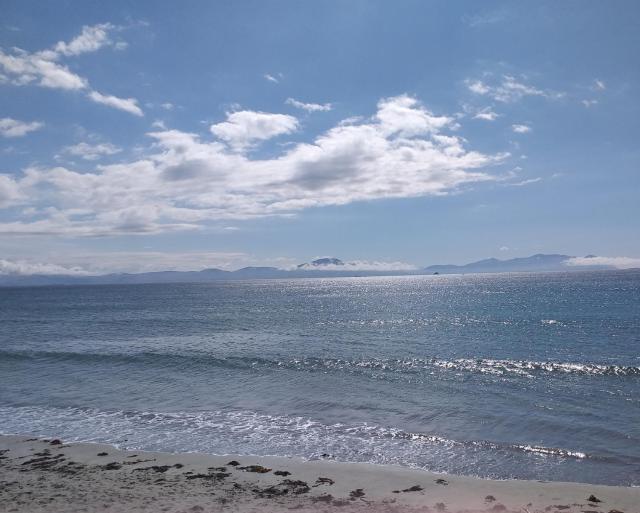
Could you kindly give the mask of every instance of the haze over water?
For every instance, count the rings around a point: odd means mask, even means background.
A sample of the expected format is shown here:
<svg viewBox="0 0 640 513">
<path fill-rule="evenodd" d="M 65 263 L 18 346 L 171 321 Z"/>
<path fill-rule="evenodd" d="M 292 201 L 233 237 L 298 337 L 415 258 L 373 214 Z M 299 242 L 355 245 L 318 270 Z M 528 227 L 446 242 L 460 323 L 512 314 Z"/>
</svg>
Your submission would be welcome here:
<svg viewBox="0 0 640 513">
<path fill-rule="evenodd" d="M 446 472 L 501 478 L 542 479 L 640 485 L 640 271 L 570 273 L 275 280 L 206 284 L 60 287 L 0 290 L 0 431 L 115 443 L 125 448 L 292 456 L 396 464 Z"/>
</svg>

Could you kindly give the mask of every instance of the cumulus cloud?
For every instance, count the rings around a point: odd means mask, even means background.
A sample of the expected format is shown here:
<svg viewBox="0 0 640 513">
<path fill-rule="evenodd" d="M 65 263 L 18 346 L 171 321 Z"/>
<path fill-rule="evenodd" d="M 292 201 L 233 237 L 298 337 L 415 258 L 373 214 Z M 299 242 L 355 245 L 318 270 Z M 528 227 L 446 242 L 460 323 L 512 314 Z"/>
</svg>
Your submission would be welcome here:
<svg viewBox="0 0 640 513">
<path fill-rule="evenodd" d="M 640 258 L 622 257 L 586 256 L 588 257 L 572 257 L 565 262 L 565 265 L 574 266 L 601 266 L 612 267 L 620 269 L 640 268 Z"/>
<path fill-rule="evenodd" d="M 489 82 L 480 80 L 466 80 L 467 87 L 472 93 L 483 96 L 487 96 L 498 102 L 507 103 L 512 103 L 518 101 L 527 96 L 534 96 L 555 99 L 562 97 L 564 94 L 546 90 L 540 89 L 524 82 L 511 75 L 503 75 L 499 81 L 492 80 L 490 84 Z"/>
<path fill-rule="evenodd" d="M 532 129 L 529 125 L 521 124 L 513 124 L 511 127 L 513 132 L 521 134 L 529 133 Z"/>
<path fill-rule="evenodd" d="M 64 152 L 74 156 L 78 156 L 86 160 L 96 160 L 104 156 L 113 155 L 119 153 L 121 149 L 109 143 L 90 144 L 83 142 L 75 145 L 65 147 L 63 150 Z"/>
<path fill-rule="evenodd" d="M 72 56 L 90 52 L 94 52 L 107 45 L 112 44 L 112 42 L 109 38 L 109 32 L 115 28 L 111 23 L 105 23 L 92 26 L 84 26 L 81 33 L 69 42 L 60 41 L 54 47 L 54 52 L 67 56 Z"/>
<path fill-rule="evenodd" d="M 244 110 L 227 114 L 227 120 L 210 127 L 211 132 L 219 138 L 225 141 L 234 149 L 241 150 L 248 148 L 257 141 L 263 141 L 277 136 L 294 132 L 298 127 L 298 122 L 296 118 L 289 115 L 250 111 Z"/>
<path fill-rule="evenodd" d="M 133 98 L 119 98 L 115 96 L 102 94 L 96 91 L 92 91 L 88 93 L 88 97 L 94 102 L 102 104 L 139 116 L 143 116 L 144 114 L 137 104 L 137 100 Z"/>
<path fill-rule="evenodd" d="M 294 107 L 300 109 L 304 110 L 308 112 L 315 112 L 328 111 L 332 110 L 332 104 L 330 103 L 321 104 L 313 103 L 306 103 L 296 100 L 292 98 L 288 98 L 285 103 Z"/>
<path fill-rule="evenodd" d="M 467 149 L 465 140 L 451 133 L 456 124 L 453 118 L 432 113 L 414 97 L 403 95 L 380 100 L 375 114 L 368 118 L 334 126 L 310 141 L 291 144 L 279 154 L 268 158 L 254 158 L 238 150 L 253 142 L 293 131 L 298 122 L 290 116 L 243 111 L 230 114 L 225 122 L 213 125 L 212 131 L 220 140 L 202 140 L 197 134 L 164 129 L 149 133 L 154 142 L 152 153 L 134 161 L 98 166 L 91 172 L 62 168 L 26 168 L 18 178 L 5 177 L 10 188 L 16 189 L 12 201 L 34 209 L 32 213 L 12 222 L 0 223 L 0 234 L 96 236 L 130 233 L 142 234 L 202 228 L 213 224 L 228 225 L 229 221 L 295 214 L 303 209 L 379 199 L 446 195 L 468 185 L 502 179 L 488 172 L 489 167 L 503 161 L 507 154 L 489 155 Z"/>
<path fill-rule="evenodd" d="M 12 205 L 22 199 L 22 194 L 19 186 L 15 179 L 7 175 L 0 174 L 0 208 L 5 208 Z"/>
<path fill-rule="evenodd" d="M 65 66 L 54 61 L 58 58 L 58 54 L 52 51 L 48 51 L 32 54 L 16 48 L 13 54 L 8 54 L 0 49 L 0 64 L 10 83 L 17 86 L 22 86 L 33 84 L 48 88 L 68 90 L 81 90 L 87 87 L 87 81 L 83 78 L 72 72 Z"/>
<path fill-rule="evenodd" d="M 32 122 L 26 122 L 17 120 L 10 118 L 2 118 L 0 121 L 0 134 L 4 137 L 20 137 L 24 136 L 30 132 L 38 130 L 44 126 L 44 123 L 36 121 Z"/>
<path fill-rule="evenodd" d="M 26 51 L 19 48 L 13 48 L 10 54 L 0 48 L 0 77 L 4 77 L 4 81 L 16 86 L 36 85 L 42 87 L 72 91 L 88 91 L 87 95 L 92 101 L 110 106 L 136 115 L 141 116 L 143 111 L 137 106 L 136 100 L 131 98 L 123 99 L 93 91 L 89 87 L 88 81 L 84 78 L 73 72 L 65 65 L 59 62 L 62 58 L 77 56 L 85 53 L 94 52 L 106 46 L 113 45 L 117 47 L 119 43 L 114 44 L 109 37 L 109 32 L 115 29 L 114 25 L 108 23 L 91 26 L 84 26 L 80 35 L 68 42 L 60 41 L 51 48 L 32 53 Z"/>
</svg>

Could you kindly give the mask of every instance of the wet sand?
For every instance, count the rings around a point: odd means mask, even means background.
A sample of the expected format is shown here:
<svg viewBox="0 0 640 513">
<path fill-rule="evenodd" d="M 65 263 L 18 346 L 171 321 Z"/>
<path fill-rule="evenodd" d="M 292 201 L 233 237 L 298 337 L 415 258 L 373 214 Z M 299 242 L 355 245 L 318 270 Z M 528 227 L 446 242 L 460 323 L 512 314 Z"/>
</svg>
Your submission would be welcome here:
<svg viewBox="0 0 640 513">
<path fill-rule="evenodd" d="M 502 481 L 438 474 L 392 466 L 340 463 L 329 460 L 313 461 L 279 457 L 217 456 L 190 453 L 175 454 L 119 450 L 109 445 L 81 443 L 68 444 L 54 439 L 43 440 L 20 436 L 0 436 L 0 512 L 186 512 L 190 513 L 227 511 L 268 513 L 293 510 L 298 511 L 427 512 L 556 513 L 640 513 L 640 488 L 620 487 L 571 483 L 508 480 Z"/>
</svg>

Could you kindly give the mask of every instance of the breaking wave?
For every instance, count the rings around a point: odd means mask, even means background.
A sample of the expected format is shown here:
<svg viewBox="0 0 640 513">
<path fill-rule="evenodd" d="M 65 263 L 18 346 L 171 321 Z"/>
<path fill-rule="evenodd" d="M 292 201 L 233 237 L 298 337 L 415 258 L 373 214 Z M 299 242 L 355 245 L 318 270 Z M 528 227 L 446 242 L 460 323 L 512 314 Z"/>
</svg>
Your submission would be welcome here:
<svg viewBox="0 0 640 513">
<path fill-rule="evenodd" d="M 90 363 L 110 362 L 116 364 L 141 364 L 167 366 L 176 365 L 194 368 L 198 366 L 240 369 L 286 369 L 303 371 L 340 372 L 362 372 L 373 371 L 385 373 L 413 373 L 447 371 L 502 375 L 518 375 L 526 377 L 534 377 L 541 374 L 572 374 L 588 376 L 640 376 L 640 366 L 589 363 L 478 358 L 443 359 L 439 358 L 374 358 L 358 360 L 352 359 L 308 357 L 304 358 L 272 359 L 248 356 L 232 356 L 220 357 L 204 352 L 177 352 L 173 353 L 143 352 L 121 353 L 109 352 L 33 351 L 17 351 L 0 350 L 0 358 L 7 360 L 27 360 L 36 359 L 52 361 L 65 361 L 92 364 Z"/>
<path fill-rule="evenodd" d="M 3 434 L 19 433 L 40 436 L 57 436 L 69 441 L 79 441 L 109 443 L 127 449 L 179 452 L 199 452 L 217 454 L 236 454 L 296 456 L 314 460 L 329 452 L 336 460 L 394 464 L 432 469 L 437 462 L 457 457 L 468 459 L 472 454 L 475 459 L 493 461 L 498 454 L 519 458 L 549 458 L 557 460 L 603 459 L 576 450 L 528 445 L 501 443 L 484 440 L 453 440 L 434 434 L 410 432 L 401 429 L 363 423 L 352 424 L 344 423 L 324 424 L 309 418 L 278 415 L 268 415 L 245 410 L 186 412 L 105 411 L 87 408 L 0 407 Z"/>
</svg>

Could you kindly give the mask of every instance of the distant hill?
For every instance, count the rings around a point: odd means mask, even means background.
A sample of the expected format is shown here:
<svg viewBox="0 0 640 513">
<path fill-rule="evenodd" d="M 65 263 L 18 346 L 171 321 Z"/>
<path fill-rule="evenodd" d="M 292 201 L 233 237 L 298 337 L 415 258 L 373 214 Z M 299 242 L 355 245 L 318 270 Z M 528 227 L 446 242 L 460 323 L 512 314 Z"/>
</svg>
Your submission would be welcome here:
<svg viewBox="0 0 640 513">
<path fill-rule="evenodd" d="M 436 265 L 414 270 L 359 270 L 337 258 L 329 257 L 317 259 L 288 270 L 271 267 L 247 267 L 232 271 L 210 268 L 199 271 L 166 271 L 139 273 L 118 273 L 94 276 L 44 275 L 26 275 L 10 274 L 0 275 L 0 286 L 94 285 L 103 284 L 142 284 L 165 283 L 205 283 L 232 280 L 328 277 L 386 276 L 399 275 L 452 274 L 481 273 L 574 271 L 614 269 L 612 267 L 600 265 L 586 266 L 570 266 L 566 263 L 573 257 L 559 254 L 537 254 L 529 257 L 500 260 L 493 257 L 464 265 Z M 592 254 L 584 258 L 593 258 Z"/>
<path fill-rule="evenodd" d="M 567 255 L 555 254 L 537 254 L 532 256 L 520 258 L 515 258 L 507 260 L 501 260 L 494 258 L 486 259 L 464 265 L 434 265 L 424 268 L 425 272 L 444 274 L 475 273 L 523 272 L 565 271 L 578 270 L 584 269 L 586 267 L 571 267 L 566 264 L 572 257 Z M 605 266 L 591 266 L 594 268 L 605 269 Z"/>
</svg>

